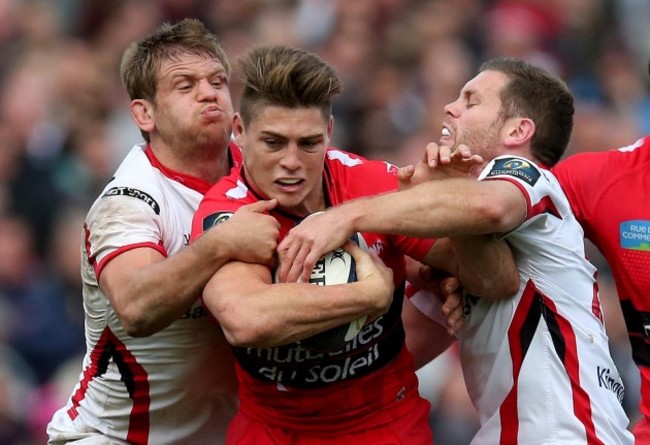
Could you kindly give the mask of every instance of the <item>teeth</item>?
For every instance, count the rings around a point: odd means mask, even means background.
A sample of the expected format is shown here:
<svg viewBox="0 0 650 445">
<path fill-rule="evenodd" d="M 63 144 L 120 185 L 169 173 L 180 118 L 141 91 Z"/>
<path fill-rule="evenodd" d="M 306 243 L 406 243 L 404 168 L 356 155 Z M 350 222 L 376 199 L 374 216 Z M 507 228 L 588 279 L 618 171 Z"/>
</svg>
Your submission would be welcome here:
<svg viewBox="0 0 650 445">
<path fill-rule="evenodd" d="M 449 129 L 445 127 L 443 127 L 441 132 L 442 136 L 451 136 L 451 133 Z"/>
<path fill-rule="evenodd" d="M 295 179 L 282 179 L 277 181 L 281 183 L 284 184 L 292 185 L 297 183 L 301 180 L 293 178 Z"/>
</svg>

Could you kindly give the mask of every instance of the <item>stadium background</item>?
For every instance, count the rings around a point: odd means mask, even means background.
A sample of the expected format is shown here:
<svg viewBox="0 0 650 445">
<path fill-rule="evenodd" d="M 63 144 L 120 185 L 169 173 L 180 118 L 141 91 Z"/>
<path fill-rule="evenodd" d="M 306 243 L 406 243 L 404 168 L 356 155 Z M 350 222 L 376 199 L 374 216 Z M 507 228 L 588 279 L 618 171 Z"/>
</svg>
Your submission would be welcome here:
<svg viewBox="0 0 650 445">
<path fill-rule="evenodd" d="M 537 63 L 563 76 L 576 95 L 576 122 L 569 153 L 625 146 L 650 131 L 650 102 L 647 66 L 650 49 L 650 2 L 643 0 L 151 0 L 0 0 L 0 445 L 29 445 L 45 443 L 44 428 L 54 409 L 63 404 L 79 372 L 84 345 L 79 270 L 79 236 L 84 212 L 109 178 L 120 159 L 141 138 L 128 113 L 128 102 L 118 80 L 119 59 L 127 43 L 153 30 L 159 23 L 191 16 L 200 18 L 219 36 L 232 62 L 251 43 L 283 43 L 313 50 L 335 66 L 343 79 L 345 91 L 335 107 L 335 145 L 372 157 L 384 158 L 400 165 L 416 161 L 426 141 L 438 140 L 443 105 L 450 101 L 483 60 L 497 55 L 515 56 Z M 453 350 L 421 372 L 422 390 L 433 403 L 431 418 L 437 444 L 466 445 L 476 427 L 476 416 L 468 400 Z M 631 361 L 628 343 L 609 269 L 592 247 L 590 256 L 601 270 L 599 278 L 612 349 L 627 386 L 625 408 L 635 420 L 639 395 L 638 372 Z M 239 89 L 235 71 L 232 92 L 236 99 Z"/>
</svg>

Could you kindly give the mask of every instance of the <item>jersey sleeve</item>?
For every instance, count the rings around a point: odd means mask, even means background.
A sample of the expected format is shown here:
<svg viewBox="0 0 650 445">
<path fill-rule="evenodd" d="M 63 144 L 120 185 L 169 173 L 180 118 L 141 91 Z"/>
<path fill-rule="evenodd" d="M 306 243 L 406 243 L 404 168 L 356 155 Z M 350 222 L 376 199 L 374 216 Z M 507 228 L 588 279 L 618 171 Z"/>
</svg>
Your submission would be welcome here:
<svg viewBox="0 0 650 445">
<path fill-rule="evenodd" d="M 333 206 L 349 200 L 397 191 L 399 184 L 397 173 L 398 167 L 388 162 L 379 160 L 369 160 L 355 154 L 335 149 L 329 149 L 327 154 L 326 169 L 329 173 L 328 182 L 328 189 Z M 416 238 L 398 235 L 388 235 L 387 238 L 400 252 L 420 261 L 431 248 L 435 241 L 430 239 Z"/>
<path fill-rule="evenodd" d="M 581 224 L 590 219 L 590 212 L 596 210 L 592 204 L 595 200 L 594 193 L 598 192 L 599 188 L 594 186 L 600 185 L 592 178 L 597 178 L 601 177 L 601 172 L 607 168 L 607 153 L 603 152 L 591 152 L 587 153 L 579 153 L 568 157 L 552 168 L 552 172 L 556 176 L 568 198 L 576 218 Z"/>
<path fill-rule="evenodd" d="M 561 212 L 564 206 L 568 207 L 568 203 L 562 202 L 561 197 L 561 190 L 556 180 L 550 172 L 542 169 L 533 162 L 524 158 L 512 156 L 501 156 L 492 160 L 479 175 L 479 180 L 505 180 L 517 186 L 525 197 L 527 205 L 526 215 L 520 226 L 513 231 L 518 230 L 528 225 L 539 216 L 550 214 L 562 219 Z"/>
<path fill-rule="evenodd" d="M 120 254 L 133 249 L 143 247 L 152 248 L 167 256 L 162 240 L 160 208 L 157 202 L 147 194 L 135 189 L 122 187 L 111 189 L 99 198 L 88 213 L 85 225 L 85 247 L 88 258 L 94 268 L 97 279 L 107 263 Z M 111 190 L 124 191 L 120 194 L 115 193 L 111 194 Z"/>
</svg>

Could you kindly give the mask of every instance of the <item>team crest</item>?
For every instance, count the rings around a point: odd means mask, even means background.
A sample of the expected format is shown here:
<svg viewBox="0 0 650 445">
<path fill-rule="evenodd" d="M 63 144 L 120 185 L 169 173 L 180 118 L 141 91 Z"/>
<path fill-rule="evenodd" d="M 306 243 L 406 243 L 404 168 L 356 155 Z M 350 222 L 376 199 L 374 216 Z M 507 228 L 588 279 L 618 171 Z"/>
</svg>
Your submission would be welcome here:
<svg viewBox="0 0 650 445">
<path fill-rule="evenodd" d="M 210 215 L 204 218 L 202 223 L 203 231 L 205 231 L 212 227 L 216 226 L 222 223 L 227 221 L 233 214 L 232 212 L 219 212 Z"/>
<path fill-rule="evenodd" d="M 532 187 L 536 183 L 540 176 L 540 171 L 530 163 L 523 159 L 510 157 L 508 158 L 504 158 L 496 159 L 490 171 L 486 177 L 503 176 L 511 176 L 527 183 Z"/>
</svg>

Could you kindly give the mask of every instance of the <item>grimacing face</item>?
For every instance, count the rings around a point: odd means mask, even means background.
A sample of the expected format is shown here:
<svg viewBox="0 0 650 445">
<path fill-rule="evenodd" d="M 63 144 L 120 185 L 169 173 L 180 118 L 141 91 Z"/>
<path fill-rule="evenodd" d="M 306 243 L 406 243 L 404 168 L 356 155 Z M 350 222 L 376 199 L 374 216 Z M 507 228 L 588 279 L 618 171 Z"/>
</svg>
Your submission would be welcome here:
<svg viewBox="0 0 650 445">
<path fill-rule="evenodd" d="M 449 146 L 454 148 L 460 144 L 466 144 L 474 153 L 479 154 L 487 161 L 499 155 L 502 139 L 503 120 L 500 116 L 501 104 L 499 93 L 508 82 L 508 78 L 504 73 L 489 70 L 480 73 L 464 85 L 457 99 L 444 107 L 445 119 L 439 144 Z"/>
<path fill-rule="evenodd" d="M 258 194 L 267 198 L 277 198 L 279 207 L 298 216 L 305 216 L 316 211 L 326 209 L 323 188 L 323 176 L 325 153 L 330 141 L 333 124 L 333 118 L 325 119 L 318 107 L 300 108 L 289 108 L 278 106 L 266 106 L 256 111 L 247 129 L 238 113 L 234 118 L 233 131 L 237 141 L 244 151 L 244 169 L 248 182 Z"/>
<path fill-rule="evenodd" d="M 227 146 L 231 133 L 232 116 L 234 114 L 226 71 L 219 60 L 210 56 L 183 53 L 176 59 L 163 61 L 160 68 L 155 102 L 151 108 L 155 129 L 163 143 L 172 148 L 217 145 Z"/>
</svg>

